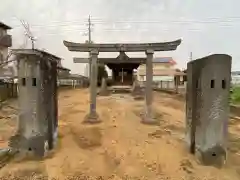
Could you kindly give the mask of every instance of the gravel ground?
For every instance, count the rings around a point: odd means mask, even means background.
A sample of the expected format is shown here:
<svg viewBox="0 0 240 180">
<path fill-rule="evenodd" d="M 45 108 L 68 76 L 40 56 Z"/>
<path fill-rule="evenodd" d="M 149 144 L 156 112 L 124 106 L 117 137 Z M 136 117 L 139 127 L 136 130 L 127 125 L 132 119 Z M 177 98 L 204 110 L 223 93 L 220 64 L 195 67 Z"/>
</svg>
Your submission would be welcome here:
<svg viewBox="0 0 240 180">
<path fill-rule="evenodd" d="M 188 153 L 184 140 L 184 133 L 185 105 L 182 101 L 172 95 L 161 93 L 154 93 L 154 116 L 159 121 L 159 125 L 155 126 L 144 125 L 140 123 L 144 105 L 144 101 L 135 101 L 129 94 L 115 94 L 105 97 L 98 97 L 97 104 L 97 109 L 101 119 L 102 123 L 94 125 L 89 125 L 81 124 L 89 108 L 89 100 L 88 89 L 65 90 L 59 94 L 59 141 L 56 149 L 44 160 L 25 159 L 20 157 L 14 158 L 0 170 L 0 179 L 6 179 L 10 180 L 17 179 L 21 180 L 46 179 L 67 179 L 72 180 L 77 179 L 86 180 L 96 179 L 101 180 L 114 179 L 118 180 L 122 179 L 151 180 L 162 180 L 166 179 L 171 180 L 240 180 L 240 142 L 239 138 L 240 122 L 239 118 L 233 118 L 230 123 L 230 133 L 228 162 L 225 167 L 221 169 L 203 166 L 197 163 L 196 159 Z M 17 105 L 15 101 L 11 101 L 4 106 L 0 113 L 0 147 L 6 147 L 8 139 L 16 131 Z"/>
</svg>

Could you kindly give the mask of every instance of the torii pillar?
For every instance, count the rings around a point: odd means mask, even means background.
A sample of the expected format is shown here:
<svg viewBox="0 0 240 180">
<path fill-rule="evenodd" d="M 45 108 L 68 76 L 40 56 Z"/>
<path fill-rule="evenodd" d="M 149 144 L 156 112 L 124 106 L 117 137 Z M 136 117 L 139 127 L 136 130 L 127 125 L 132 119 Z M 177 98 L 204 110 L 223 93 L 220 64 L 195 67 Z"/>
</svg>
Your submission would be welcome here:
<svg viewBox="0 0 240 180">
<path fill-rule="evenodd" d="M 155 119 L 153 118 L 152 113 L 152 104 L 153 96 L 152 91 L 153 67 L 152 63 L 154 51 L 150 49 L 145 52 L 147 56 L 146 61 L 146 77 L 145 94 L 145 110 L 144 115 L 142 121 L 142 123 L 147 124 L 155 124 L 157 123 Z"/>
<path fill-rule="evenodd" d="M 89 114 L 87 114 L 84 120 L 84 123 L 97 123 L 101 122 L 99 118 L 99 116 L 96 110 L 96 106 L 97 90 L 97 79 L 98 69 L 97 64 L 98 56 L 99 52 L 95 49 L 90 52 L 91 64 L 90 62 L 91 66 L 90 83 L 90 105 Z"/>
</svg>

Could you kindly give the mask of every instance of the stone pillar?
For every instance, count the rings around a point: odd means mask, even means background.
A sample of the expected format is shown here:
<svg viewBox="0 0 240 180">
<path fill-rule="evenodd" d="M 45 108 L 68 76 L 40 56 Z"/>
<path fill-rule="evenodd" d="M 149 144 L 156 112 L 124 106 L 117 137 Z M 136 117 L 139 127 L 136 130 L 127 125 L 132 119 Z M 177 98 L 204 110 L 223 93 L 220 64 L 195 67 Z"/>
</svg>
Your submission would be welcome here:
<svg viewBox="0 0 240 180">
<path fill-rule="evenodd" d="M 92 70 L 91 65 L 92 64 L 91 61 L 92 61 L 90 56 L 89 61 L 89 71 L 88 69 L 89 73 L 89 79 L 91 79 L 91 68 Z"/>
<path fill-rule="evenodd" d="M 93 50 L 92 52 L 91 50 L 91 67 L 90 84 L 90 109 L 89 113 L 85 118 L 84 122 L 91 123 L 96 123 L 100 122 L 99 117 L 96 110 L 96 106 L 97 90 L 97 82 L 98 68 L 97 63 L 98 56 L 98 52 L 97 50 Z"/>
<path fill-rule="evenodd" d="M 19 91 L 19 95 L 18 99 L 20 108 L 19 117 L 18 128 L 16 134 L 10 138 L 9 145 L 12 149 L 16 149 L 20 152 L 28 152 L 35 155 L 43 157 L 47 152 L 55 147 L 57 138 L 57 128 L 58 124 L 57 107 L 57 61 L 60 59 L 54 59 L 50 56 L 46 55 L 45 52 L 28 50 L 23 50 L 16 53 L 19 61 L 18 69 Z"/>
<path fill-rule="evenodd" d="M 223 54 L 215 54 L 200 59 L 189 62 L 187 66 L 187 81 L 186 104 L 186 139 L 190 152 L 196 155 L 201 162 L 206 165 L 213 165 L 222 166 L 226 159 L 228 126 L 229 110 L 229 96 L 231 73 L 231 57 Z"/>
<path fill-rule="evenodd" d="M 91 60 L 92 62 L 91 55 L 91 51 L 89 54 L 89 60 L 88 67 L 89 79 L 91 79 Z"/>
<path fill-rule="evenodd" d="M 178 76 L 175 76 L 175 91 L 177 95 L 179 91 L 178 86 L 179 88 L 179 81 L 180 83 L 179 79 L 180 81 L 180 76 L 176 75 Z"/>
<path fill-rule="evenodd" d="M 152 92 L 152 85 L 153 79 L 152 81 L 153 75 L 153 67 L 152 63 L 154 51 L 152 50 L 147 50 L 146 53 L 147 57 L 146 62 L 146 77 L 145 94 L 145 111 L 144 116 L 142 122 L 142 123 L 147 124 L 154 124 L 157 122 L 153 119 L 152 114 L 152 101 L 153 97 Z"/>
</svg>

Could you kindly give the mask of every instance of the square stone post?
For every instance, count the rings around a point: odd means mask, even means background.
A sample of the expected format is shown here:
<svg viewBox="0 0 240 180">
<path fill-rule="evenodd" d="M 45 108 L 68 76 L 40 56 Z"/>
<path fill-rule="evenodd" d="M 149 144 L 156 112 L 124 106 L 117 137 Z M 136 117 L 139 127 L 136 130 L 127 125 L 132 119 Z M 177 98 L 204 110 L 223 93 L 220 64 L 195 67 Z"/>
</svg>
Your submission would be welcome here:
<svg viewBox="0 0 240 180">
<path fill-rule="evenodd" d="M 142 123 L 147 124 L 154 124 L 157 122 L 153 119 L 152 114 L 152 98 L 153 100 L 152 90 L 153 72 L 153 67 L 152 63 L 154 51 L 152 50 L 147 50 L 146 53 L 147 57 L 146 62 L 146 77 L 145 94 L 145 111 L 144 116 L 142 122 Z"/>
<path fill-rule="evenodd" d="M 92 59 L 91 56 L 91 52 L 89 52 L 89 57 L 88 70 L 89 79 L 91 79 L 91 63 Z"/>
<path fill-rule="evenodd" d="M 180 76 L 178 75 L 176 76 L 175 77 L 175 91 L 177 95 L 179 91 L 179 87 L 178 89 L 179 86 L 179 81 L 180 83 L 179 79 L 180 81 Z"/>
<path fill-rule="evenodd" d="M 53 56 L 45 52 L 37 50 L 31 50 L 25 49 L 23 50 L 16 50 L 17 59 L 19 60 L 18 69 L 18 78 L 19 82 L 18 86 L 19 90 L 19 96 L 18 100 L 20 109 L 19 116 L 18 128 L 16 134 L 11 137 L 9 141 L 9 145 L 13 150 L 17 150 L 24 153 L 28 152 L 33 155 L 43 157 L 47 154 L 48 150 L 54 149 L 57 141 L 58 112 L 57 101 L 57 62 L 61 58 L 53 58 Z"/>
<path fill-rule="evenodd" d="M 89 61 L 89 65 L 88 69 L 89 73 L 89 79 L 91 79 L 91 73 L 92 71 L 90 70 L 92 69 L 91 65 L 92 67 L 91 63 L 92 65 L 91 61 L 92 61 L 90 56 Z"/>
<path fill-rule="evenodd" d="M 99 117 L 96 110 L 96 106 L 97 90 L 97 85 L 98 67 L 97 63 L 98 57 L 99 52 L 95 49 L 90 52 L 91 54 L 91 67 L 90 84 L 90 109 L 89 113 L 85 118 L 84 122 L 91 123 L 96 123 L 100 122 Z"/>
</svg>

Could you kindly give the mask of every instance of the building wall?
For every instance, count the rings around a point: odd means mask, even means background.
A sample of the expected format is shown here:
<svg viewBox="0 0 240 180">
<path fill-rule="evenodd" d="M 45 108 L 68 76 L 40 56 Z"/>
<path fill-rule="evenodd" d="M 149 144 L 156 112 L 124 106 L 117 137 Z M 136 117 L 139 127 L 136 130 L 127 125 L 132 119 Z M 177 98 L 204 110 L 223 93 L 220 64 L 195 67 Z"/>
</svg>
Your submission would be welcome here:
<svg viewBox="0 0 240 180">
<path fill-rule="evenodd" d="M 235 85 L 240 85 L 240 75 L 232 75 L 231 78 L 231 83 Z"/>
<path fill-rule="evenodd" d="M 173 65 L 169 63 L 153 63 L 153 68 L 156 69 L 174 69 L 174 65 Z M 146 69 L 146 64 L 143 64 L 139 66 L 138 70 L 145 69 Z"/>
<path fill-rule="evenodd" d="M 85 66 L 84 72 L 84 76 L 89 77 L 90 77 L 89 66 L 88 62 Z"/>
<path fill-rule="evenodd" d="M 172 81 L 174 80 L 174 76 L 160 76 L 154 75 L 157 71 L 161 70 L 174 69 L 175 66 L 169 63 L 153 63 L 153 81 Z M 146 68 L 146 64 L 141 64 L 143 65 L 140 65 L 138 69 L 137 76 L 139 81 L 146 81 L 146 77 L 145 75 L 141 75 L 140 76 L 139 71 L 144 71 L 145 73 Z"/>
<path fill-rule="evenodd" d="M 8 35 L 7 34 L 7 30 L 2 28 L 0 28 L 0 36 Z"/>
<path fill-rule="evenodd" d="M 155 82 L 160 81 L 174 81 L 174 76 L 155 76 L 157 75 L 153 76 L 153 81 L 157 81 Z M 146 81 L 146 76 L 139 76 L 139 80 L 142 81 Z"/>
<path fill-rule="evenodd" d="M 0 63 L 4 61 L 7 57 L 8 53 L 8 48 L 6 47 L 1 47 L 0 45 L 0 54 L 1 52 L 0 57 Z M 7 32 L 5 29 L 1 28 L 0 29 L 0 38 L 8 33 Z M 2 53 L 2 58 L 4 59 L 1 59 L 1 55 Z"/>
</svg>

